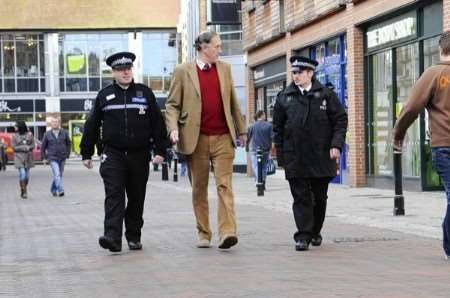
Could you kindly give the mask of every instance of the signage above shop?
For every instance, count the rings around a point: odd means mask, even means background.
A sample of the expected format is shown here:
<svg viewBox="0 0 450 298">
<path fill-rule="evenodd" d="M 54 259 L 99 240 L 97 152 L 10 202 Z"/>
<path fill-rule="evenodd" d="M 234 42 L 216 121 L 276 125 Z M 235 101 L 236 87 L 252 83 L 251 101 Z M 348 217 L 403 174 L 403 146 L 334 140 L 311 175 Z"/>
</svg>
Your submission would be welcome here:
<svg viewBox="0 0 450 298">
<path fill-rule="evenodd" d="M 257 66 L 253 70 L 253 75 L 255 83 L 255 86 L 258 86 L 277 81 L 285 79 L 286 73 L 286 59 L 283 55 L 283 57 L 278 58 Z"/>
<path fill-rule="evenodd" d="M 372 49 L 380 46 L 389 44 L 393 42 L 402 41 L 406 39 L 416 37 L 417 33 L 417 22 L 416 11 L 402 16 L 393 20 L 388 21 L 376 26 L 369 29 L 366 34 L 367 40 L 367 48 Z"/>
<path fill-rule="evenodd" d="M 41 112 L 45 112 L 45 100 L 23 99 L 16 99 L 8 100 L 0 99 L 0 113 L 26 113 Z"/>
</svg>

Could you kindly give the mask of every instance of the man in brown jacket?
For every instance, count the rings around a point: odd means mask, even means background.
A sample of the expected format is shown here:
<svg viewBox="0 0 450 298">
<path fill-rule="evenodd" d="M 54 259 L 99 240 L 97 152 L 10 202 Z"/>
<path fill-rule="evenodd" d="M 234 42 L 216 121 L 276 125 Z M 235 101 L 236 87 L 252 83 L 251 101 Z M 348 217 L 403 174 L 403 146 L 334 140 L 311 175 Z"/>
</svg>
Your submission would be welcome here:
<svg viewBox="0 0 450 298">
<path fill-rule="evenodd" d="M 432 155 L 433 165 L 443 182 L 446 191 L 447 199 L 447 208 L 445 217 L 442 224 L 443 230 L 443 247 L 445 252 L 445 256 L 448 260 L 450 256 L 450 31 L 443 33 L 439 41 L 440 53 L 441 60 L 438 64 L 427 69 L 415 84 L 408 100 L 395 124 L 393 134 L 394 150 L 402 151 L 402 143 L 407 129 L 414 121 L 424 108 L 428 110 L 430 122 Z"/>
<path fill-rule="evenodd" d="M 193 190 L 192 195 L 194 211 L 196 218 L 198 234 L 198 240 L 197 247 L 209 247 L 212 235 L 209 223 L 209 210 L 207 194 L 210 162 L 213 166 L 218 196 L 218 224 L 220 240 L 219 248 L 226 250 L 238 242 L 234 206 L 234 197 L 232 189 L 232 181 L 234 150 L 238 133 L 241 147 L 246 145 L 246 128 L 240 110 L 239 102 L 234 89 L 230 65 L 218 60 L 221 52 L 221 39 L 215 32 L 203 32 L 197 38 L 194 45 L 198 53 L 198 57 L 194 62 L 182 64 L 175 69 L 166 106 L 166 122 L 172 143 L 177 144 L 179 153 L 186 155 Z"/>
</svg>

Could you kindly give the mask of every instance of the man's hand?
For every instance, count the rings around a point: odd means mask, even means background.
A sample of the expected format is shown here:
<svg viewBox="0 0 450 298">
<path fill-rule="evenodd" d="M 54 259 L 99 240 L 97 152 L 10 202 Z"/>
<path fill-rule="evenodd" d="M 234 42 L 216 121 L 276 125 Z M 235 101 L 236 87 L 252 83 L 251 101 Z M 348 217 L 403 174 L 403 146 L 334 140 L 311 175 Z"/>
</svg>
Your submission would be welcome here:
<svg viewBox="0 0 450 298">
<path fill-rule="evenodd" d="M 400 152 L 401 154 L 402 150 L 402 146 L 403 140 L 393 140 L 393 151 L 396 152 Z"/>
<path fill-rule="evenodd" d="M 340 150 L 336 148 L 331 148 L 330 151 L 330 159 L 335 160 L 339 159 L 340 155 Z"/>
<path fill-rule="evenodd" d="M 86 168 L 91 169 L 93 168 L 93 164 L 91 159 L 86 159 L 88 160 L 83 160 L 83 164 Z"/>
<path fill-rule="evenodd" d="M 161 164 L 164 160 L 164 158 L 162 156 L 158 155 L 157 155 L 153 158 L 152 163 L 155 164 Z"/>
<path fill-rule="evenodd" d="M 247 135 L 245 134 L 241 134 L 239 137 L 240 146 L 243 147 L 245 147 L 247 143 Z"/>
<path fill-rule="evenodd" d="M 170 141 L 173 143 L 171 144 L 175 144 L 179 141 L 179 137 L 178 130 L 172 130 L 170 133 Z"/>
</svg>

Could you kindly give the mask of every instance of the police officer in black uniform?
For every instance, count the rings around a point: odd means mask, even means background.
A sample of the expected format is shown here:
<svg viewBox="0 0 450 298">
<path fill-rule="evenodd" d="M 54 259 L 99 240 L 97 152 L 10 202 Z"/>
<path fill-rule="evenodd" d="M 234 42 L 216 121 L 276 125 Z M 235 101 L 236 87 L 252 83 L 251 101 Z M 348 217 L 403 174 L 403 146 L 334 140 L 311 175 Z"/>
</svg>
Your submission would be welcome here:
<svg viewBox="0 0 450 298">
<path fill-rule="evenodd" d="M 129 52 L 120 52 L 107 57 L 106 63 L 112 68 L 114 83 L 102 89 L 98 94 L 93 108 L 85 125 L 81 145 L 81 152 L 84 165 L 88 168 L 92 168 L 92 157 L 95 146 L 101 136 L 103 151 L 101 157 L 100 174 L 104 181 L 106 197 L 105 206 L 104 235 L 99 238 L 100 246 L 113 252 L 121 252 L 122 228 L 125 219 L 125 235 L 130 250 L 137 250 L 142 249 L 141 238 L 141 229 L 143 225 L 143 212 L 146 189 L 149 174 L 150 148 L 154 146 L 156 154 L 152 163 L 162 163 L 169 143 L 163 118 L 152 90 L 143 84 L 134 83 L 132 68 L 135 55 Z M 129 201 L 125 203 L 125 192 Z"/>
<path fill-rule="evenodd" d="M 273 122 L 274 140 L 277 151 L 277 160 L 280 166 L 284 166 L 286 179 L 288 180 L 293 198 L 293 210 L 297 231 L 294 235 L 296 251 L 308 250 L 310 242 L 313 246 L 320 246 L 322 241 L 321 230 L 325 218 L 328 184 L 337 172 L 336 162 L 344 145 L 347 128 L 347 115 L 344 108 L 333 91 L 323 85 L 314 78 L 314 71 L 318 64 L 315 60 L 300 56 L 294 56 L 290 58 L 293 82 L 279 93 L 274 108 Z"/>
</svg>

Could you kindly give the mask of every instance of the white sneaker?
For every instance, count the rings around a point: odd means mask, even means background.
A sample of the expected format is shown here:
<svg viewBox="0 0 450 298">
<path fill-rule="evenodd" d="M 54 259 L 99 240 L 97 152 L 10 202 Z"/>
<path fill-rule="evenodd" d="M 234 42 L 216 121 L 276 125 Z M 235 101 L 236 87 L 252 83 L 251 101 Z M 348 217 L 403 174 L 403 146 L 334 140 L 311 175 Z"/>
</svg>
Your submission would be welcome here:
<svg viewBox="0 0 450 298">
<path fill-rule="evenodd" d="M 445 259 L 448 260 L 450 260 L 450 256 L 449 255 L 445 255 Z"/>
<path fill-rule="evenodd" d="M 212 245 L 210 245 L 210 241 L 207 239 L 199 239 L 196 245 L 197 248 L 208 248 Z"/>
</svg>

